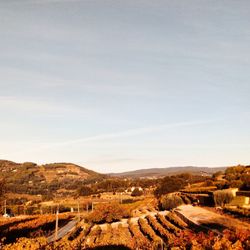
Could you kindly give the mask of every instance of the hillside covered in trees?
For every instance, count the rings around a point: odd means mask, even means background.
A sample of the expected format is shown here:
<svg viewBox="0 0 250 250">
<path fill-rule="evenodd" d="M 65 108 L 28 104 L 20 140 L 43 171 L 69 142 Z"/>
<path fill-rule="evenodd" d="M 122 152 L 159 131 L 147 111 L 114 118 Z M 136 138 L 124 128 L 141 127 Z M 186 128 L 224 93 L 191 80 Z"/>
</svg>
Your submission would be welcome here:
<svg viewBox="0 0 250 250">
<path fill-rule="evenodd" d="M 32 162 L 18 163 L 13 162 L 4 160 L 0 160 L 0 179 L 4 186 L 4 188 L 7 192 L 18 193 L 22 193 L 34 195 L 49 195 L 54 192 L 60 189 L 63 191 L 68 192 L 71 190 L 76 190 L 81 183 L 91 180 L 94 181 L 98 179 L 101 179 L 105 176 L 80 166 L 70 163 L 55 163 L 43 165 L 38 165 Z"/>
</svg>

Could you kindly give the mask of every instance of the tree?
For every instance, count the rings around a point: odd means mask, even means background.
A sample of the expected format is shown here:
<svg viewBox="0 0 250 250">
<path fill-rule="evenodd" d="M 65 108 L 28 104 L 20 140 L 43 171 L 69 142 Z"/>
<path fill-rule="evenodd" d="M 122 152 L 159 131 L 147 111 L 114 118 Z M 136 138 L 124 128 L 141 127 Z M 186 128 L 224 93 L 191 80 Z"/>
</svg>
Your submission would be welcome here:
<svg viewBox="0 0 250 250">
<path fill-rule="evenodd" d="M 212 176 L 212 177 L 215 181 L 219 176 L 223 175 L 223 171 L 219 171 L 215 172 Z"/>
<path fill-rule="evenodd" d="M 118 203 L 113 202 L 111 203 L 106 203 L 97 205 L 94 211 L 88 216 L 87 221 L 88 221 L 99 224 L 102 223 L 109 223 L 113 222 L 118 221 L 123 218 L 127 218 L 130 215 L 128 211 L 125 207 Z"/>
<path fill-rule="evenodd" d="M 0 181 L 0 201 L 3 197 L 5 192 L 5 181 L 6 180 L 2 179 Z"/>
<path fill-rule="evenodd" d="M 239 180 L 234 180 L 230 182 L 229 181 L 229 186 L 232 188 L 241 188 L 243 185 L 244 184 L 243 181 Z"/>
<path fill-rule="evenodd" d="M 204 183 L 205 188 L 206 187 L 213 186 L 214 185 L 213 181 L 209 179 L 210 180 L 206 180 Z"/>
<path fill-rule="evenodd" d="M 175 194 L 166 194 L 168 195 L 164 195 L 161 199 L 160 201 L 161 207 L 161 208 L 165 210 L 169 210 L 177 207 L 183 204 L 183 200 L 182 199 L 179 195 Z"/>
<path fill-rule="evenodd" d="M 183 179 L 177 176 L 165 176 L 167 177 L 163 178 L 161 182 L 157 188 L 156 187 L 155 194 L 158 198 L 159 197 L 164 194 L 170 193 L 178 191 L 184 187 L 186 183 Z"/>
<path fill-rule="evenodd" d="M 243 181 L 243 189 L 246 190 L 250 190 L 250 174 L 244 174 L 241 176 L 241 180 Z"/>
<path fill-rule="evenodd" d="M 132 191 L 131 196 L 135 196 L 133 197 L 137 196 L 141 196 L 143 193 L 143 191 L 138 188 L 136 188 Z"/>
<path fill-rule="evenodd" d="M 88 196 L 92 194 L 93 194 L 93 190 L 89 187 L 87 186 L 83 186 L 79 188 L 78 193 L 80 196 Z"/>
</svg>

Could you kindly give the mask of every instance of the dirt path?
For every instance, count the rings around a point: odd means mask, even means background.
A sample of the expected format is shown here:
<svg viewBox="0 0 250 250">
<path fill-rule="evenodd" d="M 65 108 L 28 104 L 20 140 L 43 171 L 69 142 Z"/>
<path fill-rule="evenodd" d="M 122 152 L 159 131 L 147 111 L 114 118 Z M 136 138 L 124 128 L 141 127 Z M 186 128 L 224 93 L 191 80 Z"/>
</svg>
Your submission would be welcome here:
<svg viewBox="0 0 250 250">
<path fill-rule="evenodd" d="M 69 222 L 63 227 L 58 230 L 58 235 L 57 239 L 60 239 L 70 232 L 72 229 L 73 231 L 73 227 L 74 229 L 78 221 L 77 220 L 73 220 Z M 49 243 L 55 241 L 55 235 L 54 233 L 48 237 L 47 240 Z"/>
<path fill-rule="evenodd" d="M 250 227 L 248 223 L 232 218 L 228 218 L 227 216 L 218 214 L 216 213 L 200 207 L 195 207 L 191 205 L 182 205 L 175 210 L 192 223 L 196 224 L 195 225 L 207 227 L 211 229 L 215 229 L 220 231 L 226 228 L 233 229 L 249 229 Z"/>
</svg>

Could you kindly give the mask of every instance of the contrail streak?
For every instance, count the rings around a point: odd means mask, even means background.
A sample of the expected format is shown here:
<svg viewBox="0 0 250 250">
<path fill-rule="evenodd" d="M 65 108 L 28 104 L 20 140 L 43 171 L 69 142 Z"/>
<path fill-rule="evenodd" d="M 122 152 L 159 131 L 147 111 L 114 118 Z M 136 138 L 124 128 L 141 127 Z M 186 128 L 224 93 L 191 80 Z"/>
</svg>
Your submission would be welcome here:
<svg viewBox="0 0 250 250">
<path fill-rule="evenodd" d="M 173 123 L 168 124 L 156 125 L 155 126 L 138 128 L 127 130 L 115 133 L 110 133 L 100 134 L 95 136 L 91 136 L 87 137 L 64 141 L 65 142 L 49 143 L 42 146 L 34 147 L 33 149 L 22 152 L 18 152 L 14 153 L 14 155 L 19 154 L 35 152 L 46 149 L 50 149 L 55 148 L 68 146 L 76 144 L 81 144 L 86 142 L 107 140 L 115 138 L 118 138 L 134 136 L 144 134 L 152 133 L 158 131 L 164 130 L 165 129 L 183 127 L 193 126 L 211 123 L 217 121 L 215 120 L 198 120 L 194 121 L 190 121 Z"/>
<path fill-rule="evenodd" d="M 168 124 L 159 125 L 150 127 L 145 127 L 133 129 L 128 130 L 115 133 L 110 133 L 93 136 L 71 140 L 63 142 L 53 144 L 51 145 L 58 146 L 63 146 L 68 145 L 75 144 L 92 141 L 96 141 L 100 140 L 117 138 L 122 137 L 127 137 L 137 135 L 150 133 L 161 130 L 169 128 L 184 127 L 210 123 L 214 121 L 215 120 L 208 120 L 204 121 L 197 121 L 183 122 Z"/>
</svg>

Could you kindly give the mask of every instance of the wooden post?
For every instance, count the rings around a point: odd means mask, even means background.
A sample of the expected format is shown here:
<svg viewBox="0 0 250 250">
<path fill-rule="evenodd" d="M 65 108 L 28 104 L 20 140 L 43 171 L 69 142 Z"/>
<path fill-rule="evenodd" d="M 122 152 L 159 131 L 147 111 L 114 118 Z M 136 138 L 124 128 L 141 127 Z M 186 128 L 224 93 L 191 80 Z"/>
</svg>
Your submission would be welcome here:
<svg viewBox="0 0 250 250">
<path fill-rule="evenodd" d="M 78 221 L 80 221 L 80 211 L 79 198 L 78 201 Z"/>
<path fill-rule="evenodd" d="M 55 233 L 55 242 L 58 238 L 58 221 L 59 209 L 59 205 L 57 205 L 56 218 Z"/>
<path fill-rule="evenodd" d="M 7 213 L 6 200 L 4 202 L 4 214 L 6 214 Z"/>
<path fill-rule="evenodd" d="M 163 240 L 161 238 L 161 250 L 164 250 Z"/>
</svg>

